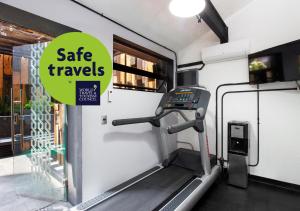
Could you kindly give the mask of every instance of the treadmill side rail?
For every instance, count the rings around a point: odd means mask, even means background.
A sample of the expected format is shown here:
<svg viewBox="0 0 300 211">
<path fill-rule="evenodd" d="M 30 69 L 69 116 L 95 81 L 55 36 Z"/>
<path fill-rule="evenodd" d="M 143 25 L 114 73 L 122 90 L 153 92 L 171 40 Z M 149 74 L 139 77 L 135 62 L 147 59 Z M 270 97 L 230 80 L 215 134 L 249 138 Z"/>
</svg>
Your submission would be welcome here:
<svg viewBox="0 0 300 211">
<path fill-rule="evenodd" d="M 198 201 L 210 187 L 215 181 L 220 174 L 221 170 L 220 166 L 215 166 L 212 170 L 211 174 L 209 175 L 204 175 L 200 178 L 196 178 L 172 199 L 163 207 L 158 211 L 182 211 L 191 210 L 195 205 Z"/>
<path fill-rule="evenodd" d="M 193 191 L 200 185 L 201 185 L 202 182 L 200 178 L 196 178 L 193 180 L 180 192 L 171 200 L 163 207 L 159 210 L 162 211 L 172 211 L 176 209 Z"/>
<path fill-rule="evenodd" d="M 212 170 L 211 174 L 202 176 L 201 179 L 202 183 L 182 202 L 174 211 L 184 211 L 191 210 L 196 204 L 199 200 L 207 191 L 216 180 L 220 174 L 221 172 L 221 167 L 217 165 L 212 168 L 212 169 Z"/>
</svg>

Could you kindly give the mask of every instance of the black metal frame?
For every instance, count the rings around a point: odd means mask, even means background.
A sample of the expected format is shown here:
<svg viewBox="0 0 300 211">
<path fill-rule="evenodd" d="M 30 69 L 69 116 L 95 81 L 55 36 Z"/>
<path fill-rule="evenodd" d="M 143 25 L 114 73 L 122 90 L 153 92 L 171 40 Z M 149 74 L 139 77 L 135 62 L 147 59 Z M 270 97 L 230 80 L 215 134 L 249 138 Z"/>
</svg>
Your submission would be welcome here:
<svg viewBox="0 0 300 211">
<path fill-rule="evenodd" d="M 177 66 L 178 69 L 189 67 L 200 65 L 203 65 L 201 66 L 205 65 L 203 61 L 197 61 L 195 62 L 194 62 L 183 64 Z"/>
<path fill-rule="evenodd" d="M 155 52 L 146 48 L 135 43 L 120 37 L 116 35 L 114 35 L 113 39 L 114 43 L 120 44 L 130 48 L 153 57 L 166 63 L 166 73 L 165 75 L 159 74 L 159 71 L 153 72 L 149 72 L 135 67 L 131 67 L 117 63 L 114 63 L 113 66 L 114 70 L 115 70 L 127 73 L 143 76 L 154 79 L 162 80 L 162 81 L 161 85 L 157 88 L 155 89 L 146 87 L 129 85 L 125 84 L 120 84 L 114 83 L 115 87 L 113 88 L 125 89 L 129 89 L 133 88 L 133 90 L 157 92 L 164 92 L 173 88 L 174 74 L 173 75 L 174 65 L 174 60 L 171 59 Z M 167 90 L 161 90 L 161 89 L 165 83 L 166 84 L 167 82 Z M 122 52 L 126 54 L 128 53 L 124 52 Z M 125 59 L 126 61 L 126 56 Z M 116 87 L 119 86 L 121 87 Z"/>
<path fill-rule="evenodd" d="M 243 82 L 239 83 L 230 83 L 222 84 L 217 87 L 215 92 L 216 97 L 215 102 L 216 100 L 216 105 L 215 122 L 216 138 L 215 146 L 215 150 L 217 158 L 218 159 L 220 160 L 220 161 L 222 165 L 222 160 L 219 159 L 218 156 L 218 143 L 219 145 L 218 140 L 218 93 L 220 88 L 228 86 L 235 86 L 244 85 L 248 85 L 251 83 L 247 82 Z"/>
<path fill-rule="evenodd" d="M 113 38 L 114 43 L 117 43 L 136 50 L 151 56 L 167 62 L 174 62 L 173 59 L 171 59 L 167 57 L 149 49 L 137 44 L 133 42 L 123 38 L 115 34 L 114 33 Z"/>
<path fill-rule="evenodd" d="M 150 78 L 162 80 L 166 80 L 166 77 L 160 75 L 156 73 L 153 73 L 139 69 L 116 63 L 113 64 L 113 69 L 119 71 L 127 73 L 135 74 L 136 75 L 144 76 Z"/>
<path fill-rule="evenodd" d="M 113 85 L 115 89 L 123 89 L 132 90 L 139 91 L 152 92 L 156 92 L 158 89 L 159 91 L 159 89 L 144 87 L 131 85 L 125 84 L 114 83 Z M 126 87 L 124 88 L 121 87 Z"/>
<path fill-rule="evenodd" d="M 257 85 L 257 89 L 255 90 L 250 90 L 230 91 L 226 92 L 222 95 L 221 108 L 221 127 L 222 125 L 221 132 L 221 157 L 219 160 L 223 168 L 224 166 L 224 162 L 228 162 L 228 160 L 224 160 L 223 150 L 224 140 L 223 134 L 224 120 L 224 100 L 225 96 L 229 94 L 242 93 L 257 93 L 257 133 L 258 138 L 257 143 L 257 162 L 254 164 L 249 164 L 250 167 L 255 167 L 259 165 L 260 157 L 260 147 L 259 149 L 260 141 L 260 98 L 259 93 L 262 92 L 268 92 L 283 91 L 287 91 L 298 90 L 298 88 L 290 88 L 270 89 L 259 89 L 259 85 Z M 246 83 L 226 84 L 220 85 L 217 89 L 223 86 L 240 85 L 250 84 L 248 82 Z M 218 117 L 216 112 L 216 126 L 218 125 Z M 218 99 L 216 94 L 216 100 L 217 98 L 216 105 L 216 111 L 218 109 L 217 105 Z M 216 128 L 216 141 L 218 138 L 217 128 L 217 126 Z M 217 149 L 218 145 L 216 145 L 216 149 Z M 217 140 L 216 144 L 218 143 Z"/>
<path fill-rule="evenodd" d="M 202 70 L 205 66 L 205 63 L 203 61 L 199 61 L 197 62 L 190 63 L 179 65 L 178 64 L 177 69 L 181 69 L 187 67 L 191 67 L 201 65 L 200 67 L 192 68 L 191 69 L 177 70 L 177 73 L 180 73 L 194 71 L 198 71 Z"/>
<path fill-rule="evenodd" d="M 198 71 L 200 71 L 205 67 L 205 63 L 202 61 L 196 61 L 198 62 L 194 62 L 178 65 L 177 67 L 178 71 L 177 69 L 176 77 L 178 78 L 178 74 L 183 74 L 193 72 L 197 73 L 196 74 L 197 79 L 198 77 Z M 188 69 L 178 70 L 180 69 L 189 67 L 193 67 L 195 66 L 199 66 L 201 67 L 197 67 Z M 199 86 L 199 84 L 194 84 L 195 86 Z M 178 79 L 177 81 L 177 86 L 178 84 Z M 193 84 L 188 84 L 191 85 Z"/>
<path fill-rule="evenodd" d="M 202 61 L 196 61 L 198 62 L 194 62 L 178 65 L 177 67 L 177 71 L 176 76 L 177 80 L 177 86 L 182 86 L 182 84 L 179 84 L 178 79 L 180 76 L 184 78 L 186 75 L 187 74 L 192 73 L 190 72 L 197 74 L 194 77 L 198 78 L 199 76 L 198 71 L 201 71 L 205 66 L 204 62 Z M 197 79 L 197 82 L 194 84 L 190 84 L 188 85 L 195 86 L 199 86 L 198 81 Z M 194 67 L 194 68 L 190 68 L 181 70 L 179 69 L 186 68 L 188 67 Z M 195 67 L 193 66 L 201 66 L 199 67 Z M 186 77 L 191 77 L 189 76 L 188 76 Z"/>
<path fill-rule="evenodd" d="M 201 19 L 203 19 L 206 23 L 215 33 L 219 38 L 221 43 L 227 43 L 229 40 L 228 32 L 228 28 L 227 26 L 218 12 L 210 0 L 206 0 L 206 7 L 204 11 L 197 16 L 199 22 L 201 22 Z"/>
<path fill-rule="evenodd" d="M 116 63 L 113 63 L 113 68 L 114 70 L 126 73 L 131 73 L 131 74 L 143 76 L 149 78 L 160 80 L 162 80 L 162 81 L 161 85 L 157 88 L 151 88 L 147 87 L 137 86 L 132 85 L 124 84 L 113 83 L 114 86 L 117 86 L 113 88 L 124 89 L 131 89 L 141 91 L 161 92 L 160 90 L 165 83 L 169 83 L 170 81 L 168 76 L 163 76 L 157 73 L 153 73 L 146 71 L 133 67 L 131 67 L 124 65 Z M 168 85 L 168 89 L 172 89 L 173 86 L 169 87 Z M 163 90 L 164 93 L 167 90 Z M 121 87 L 125 87 L 126 88 L 121 88 Z"/>
</svg>

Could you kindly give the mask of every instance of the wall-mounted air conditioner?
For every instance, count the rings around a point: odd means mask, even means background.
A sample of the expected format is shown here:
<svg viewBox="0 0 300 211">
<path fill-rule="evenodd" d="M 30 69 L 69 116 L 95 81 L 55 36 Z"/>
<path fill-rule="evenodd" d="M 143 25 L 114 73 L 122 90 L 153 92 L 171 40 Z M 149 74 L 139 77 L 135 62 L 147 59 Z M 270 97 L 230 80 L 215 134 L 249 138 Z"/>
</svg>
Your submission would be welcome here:
<svg viewBox="0 0 300 211">
<path fill-rule="evenodd" d="M 234 60 L 238 59 L 247 58 L 250 50 L 250 44 L 249 40 L 238 40 L 240 41 L 236 41 L 209 47 L 202 49 L 201 53 L 202 57 L 202 61 L 206 64 L 221 62 Z"/>
</svg>

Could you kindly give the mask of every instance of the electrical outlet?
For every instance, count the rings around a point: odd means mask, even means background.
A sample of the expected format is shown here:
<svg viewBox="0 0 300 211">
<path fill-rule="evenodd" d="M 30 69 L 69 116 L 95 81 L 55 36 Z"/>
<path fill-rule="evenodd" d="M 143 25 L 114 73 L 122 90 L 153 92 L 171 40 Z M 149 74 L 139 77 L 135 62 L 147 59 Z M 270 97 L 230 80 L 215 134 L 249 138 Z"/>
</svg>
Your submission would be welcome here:
<svg viewBox="0 0 300 211">
<path fill-rule="evenodd" d="M 111 103 L 112 102 L 113 90 L 108 90 L 108 102 Z"/>
<path fill-rule="evenodd" d="M 102 125 L 106 125 L 107 123 L 107 115 L 103 115 L 105 116 L 101 116 L 101 123 Z"/>
</svg>

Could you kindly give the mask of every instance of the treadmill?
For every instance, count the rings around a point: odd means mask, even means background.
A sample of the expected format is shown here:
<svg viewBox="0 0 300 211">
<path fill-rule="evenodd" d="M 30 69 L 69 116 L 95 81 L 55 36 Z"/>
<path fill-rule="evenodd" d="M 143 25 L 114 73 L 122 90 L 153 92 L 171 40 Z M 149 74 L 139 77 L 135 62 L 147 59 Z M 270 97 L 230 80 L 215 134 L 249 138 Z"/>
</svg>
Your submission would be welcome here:
<svg viewBox="0 0 300 211">
<path fill-rule="evenodd" d="M 206 89 L 198 87 L 178 87 L 164 94 L 157 108 L 154 116 L 148 117 L 115 120 L 111 123 L 116 126 L 132 124 L 150 123 L 155 127 L 161 127 L 163 117 L 175 113 L 183 118 L 184 122 L 176 125 L 169 126 L 165 135 L 178 133 L 189 128 L 193 128 L 198 133 L 200 152 L 188 149 L 181 148 L 177 149 L 170 153 L 166 150 L 167 143 L 162 143 L 163 150 L 163 162 L 149 170 L 92 199 L 75 206 L 70 210 L 77 211 L 83 211 L 87 210 L 98 211 L 149 211 L 153 210 L 168 211 L 184 211 L 192 209 L 198 201 L 214 182 L 220 173 L 221 168 L 217 164 L 217 160 L 215 156 L 209 154 L 205 124 L 205 116 L 210 97 L 210 93 Z M 192 120 L 186 116 L 184 110 L 195 110 L 195 116 Z M 164 134 L 161 133 L 162 137 L 161 141 L 166 142 L 167 140 L 163 138 Z"/>
</svg>

